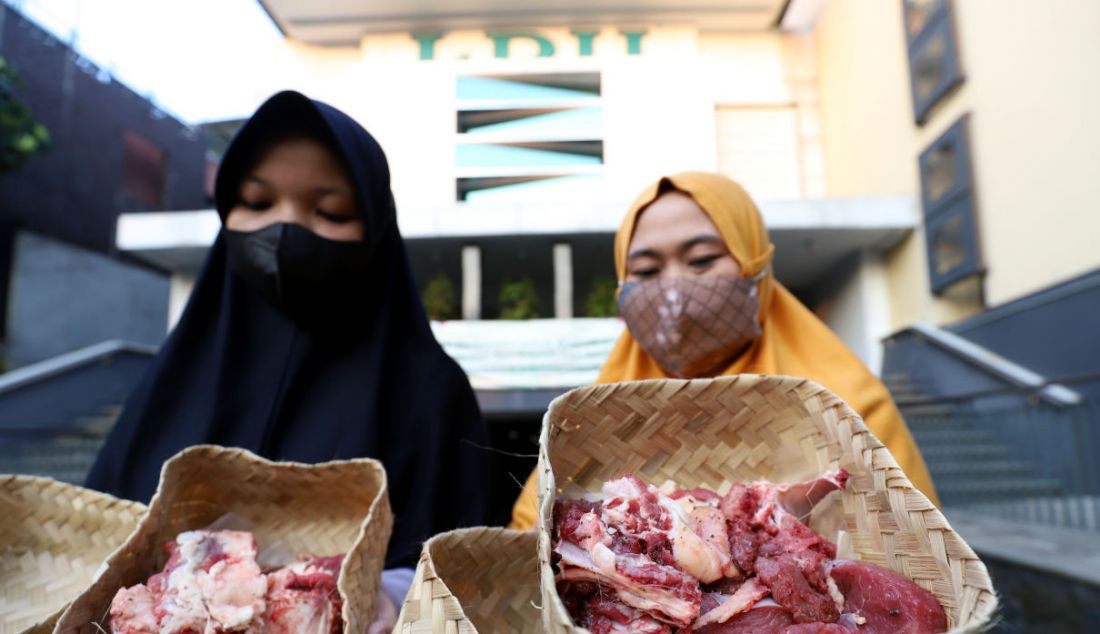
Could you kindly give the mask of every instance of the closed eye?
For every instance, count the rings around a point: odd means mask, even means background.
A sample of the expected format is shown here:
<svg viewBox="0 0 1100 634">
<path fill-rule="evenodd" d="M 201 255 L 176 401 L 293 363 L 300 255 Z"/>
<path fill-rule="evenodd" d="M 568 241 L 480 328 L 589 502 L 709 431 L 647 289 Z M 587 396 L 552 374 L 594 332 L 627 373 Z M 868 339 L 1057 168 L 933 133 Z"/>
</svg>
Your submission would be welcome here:
<svg viewBox="0 0 1100 634">
<path fill-rule="evenodd" d="M 270 208 L 271 204 L 270 202 L 262 200 L 242 200 L 240 204 L 246 208 L 253 211 L 264 211 Z"/>
<path fill-rule="evenodd" d="M 708 267 L 720 258 L 720 255 L 709 255 L 695 258 L 689 261 L 689 265 L 694 268 L 701 269 Z"/>
<path fill-rule="evenodd" d="M 341 214 L 329 212 L 324 210 L 318 209 L 317 214 L 326 220 L 338 224 L 342 224 L 354 221 L 356 217 L 350 214 Z"/>
</svg>

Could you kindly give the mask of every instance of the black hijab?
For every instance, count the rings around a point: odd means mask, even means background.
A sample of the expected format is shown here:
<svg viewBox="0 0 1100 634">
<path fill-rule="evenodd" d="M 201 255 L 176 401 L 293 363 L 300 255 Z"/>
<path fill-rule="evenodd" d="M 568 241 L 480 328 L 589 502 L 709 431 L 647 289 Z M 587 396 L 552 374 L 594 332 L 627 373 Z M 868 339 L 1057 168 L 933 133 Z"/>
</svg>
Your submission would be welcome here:
<svg viewBox="0 0 1100 634">
<path fill-rule="evenodd" d="M 162 462 L 183 448 L 204 443 L 243 447 L 267 458 L 311 463 L 358 457 L 380 458 L 388 473 L 390 497 L 396 520 L 386 566 L 415 565 L 422 540 L 442 530 L 485 523 L 488 476 L 487 436 L 473 392 L 464 373 L 435 340 L 416 292 L 402 240 L 398 231 L 386 157 L 376 140 L 349 116 L 327 105 L 290 91 L 274 95 L 246 122 L 226 152 L 217 177 L 216 203 L 223 220 L 236 199 L 239 183 L 263 149 L 289 127 L 314 130 L 344 163 L 355 189 L 359 211 L 365 220 L 370 272 L 363 288 L 348 289 L 357 299 L 356 319 L 324 328 L 302 329 L 228 267 L 224 229 L 213 245 L 183 315 L 125 405 L 88 478 L 88 487 L 146 503 L 155 491 Z"/>
</svg>

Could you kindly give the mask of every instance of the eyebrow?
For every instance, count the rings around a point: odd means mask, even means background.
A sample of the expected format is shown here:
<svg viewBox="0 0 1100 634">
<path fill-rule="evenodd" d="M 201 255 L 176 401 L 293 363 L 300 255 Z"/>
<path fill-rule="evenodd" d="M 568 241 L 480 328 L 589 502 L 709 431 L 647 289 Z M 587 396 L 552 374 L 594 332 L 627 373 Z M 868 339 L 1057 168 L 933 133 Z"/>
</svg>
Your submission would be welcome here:
<svg viewBox="0 0 1100 634">
<path fill-rule="evenodd" d="M 320 186 L 312 188 L 315 193 L 323 196 L 326 195 L 339 194 L 348 196 L 352 196 L 352 192 L 346 188 L 338 186 Z M 255 174 L 249 174 L 242 181 L 252 181 L 267 187 L 273 187 L 272 183 L 265 179 Z"/>
<path fill-rule="evenodd" d="M 721 238 L 712 234 L 700 234 L 688 240 L 681 245 L 680 250 L 681 252 L 685 252 L 698 245 L 703 244 L 716 244 L 725 247 L 724 243 Z"/>
<path fill-rule="evenodd" d="M 323 195 L 329 195 L 336 194 L 348 196 L 352 195 L 351 191 L 346 188 L 337 186 L 321 186 L 313 188 L 315 193 Z"/>
<path fill-rule="evenodd" d="M 700 234 L 686 241 L 678 247 L 678 251 L 683 253 L 700 244 L 715 244 L 724 247 L 724 243 L 719 237 L 712 234 Z M 629 253 L 627 260 L 631 261 L 636 259 L 645 257 L 660 258 L 660 254 L 655 249 L 649 248 L 640 248 Z"/>
<path fill-rule="evenodd" d="M 656 250 L 649 248 L 643 248 L 630 252 L 627 259 L 630 261 L 644 257 L 659 258 L 660 256 Z"/>
</svg>

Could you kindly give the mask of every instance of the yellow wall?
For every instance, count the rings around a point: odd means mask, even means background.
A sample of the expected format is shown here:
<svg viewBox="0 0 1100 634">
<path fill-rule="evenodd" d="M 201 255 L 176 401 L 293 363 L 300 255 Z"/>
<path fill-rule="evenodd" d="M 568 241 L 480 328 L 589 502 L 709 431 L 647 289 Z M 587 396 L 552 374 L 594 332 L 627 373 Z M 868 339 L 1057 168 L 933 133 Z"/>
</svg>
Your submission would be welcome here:
<svg viewBox="0 0 1100 634">
<path fill-rule="evenodd" d="M 990 0 L 968 0 L 955 3 L 959 38 L 967 80 L 967 94 L 959 97 L 970 102 L 974 160 L 977 178 L 982 242 L 989 268 L 986 287 L 987 300 L 995 305 L 1100 266 L 1100 250 L 1095 242 L 1100 235 L 1100 92 L 1100 1 L 1048 0 L 1041 2 Z"/>
<path fill-rule="evenodd" d="M 954 2 L 956 27 L 965 83 L 939 106 L 925 126 L 917 128 L 913 120 L 900 2 L 873 0 L 829 0 L 816 31 L 827 191 L 829 196 L 918 195 L 919 183 L 917 154 L 964 113 L 971 112 L 971 146 L 975 171 L 980 241 L 988 271 L 984 284 L 985 301 L 991 307 L 1100 266 L 1100 251 L 1091 244 L 1100 233 L 1100 215 L 1092 211 L 1100 195 L 1100 80 L 1095 67 L 1100 58 L 1100 3 L 1075 0 L 1026 1 L 968 0 Z M 960 285 L 939 299 L 929 293 L 923 232 L 918 230 L 887 257 L 893 328 L 921 319 L 944 324 L 981 310 L 981 289 L 974 283 Z"/>
</svg>

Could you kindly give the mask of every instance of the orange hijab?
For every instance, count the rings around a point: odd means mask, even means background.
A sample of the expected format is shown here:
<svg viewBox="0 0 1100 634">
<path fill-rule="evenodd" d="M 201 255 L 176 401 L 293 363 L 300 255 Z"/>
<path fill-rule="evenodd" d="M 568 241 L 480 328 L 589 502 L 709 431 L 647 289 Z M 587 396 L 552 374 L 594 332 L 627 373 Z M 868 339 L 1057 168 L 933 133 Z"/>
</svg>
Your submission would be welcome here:
<svg viewBox="0 0 1100 634">
<path fill-rule="evenodd" d="M 720 374 L 727 375 L 744 373 L 789 375 L 808 378 L 835 392 L 860 414 L 872 432 L 884 443 L 913 484 L 934 502 L 938 502 L 929 473 L 905 423 L 885 387 L 829 328 L 773 278 L 770 265 L 774 250 L 757 207 L 744 189 L 730 178 L 714 173 L 686 172 L 662 178 L 648 188 L 635 200 L 615 236 L 615 263 L 619 281 L 625 279 L 628 250 L 639 214 L 669 187 L 690 195 L 709 217 L 746 278 L 766 271 L 759 284 L 761 336 Z M 637 343 L 627 329 L 623 331 L 598 376 L 597 383 L 671 377 Z M 512 527 L 530 528 L 536 519 L 534 473 L 514 506 Z"/>
</svg>

